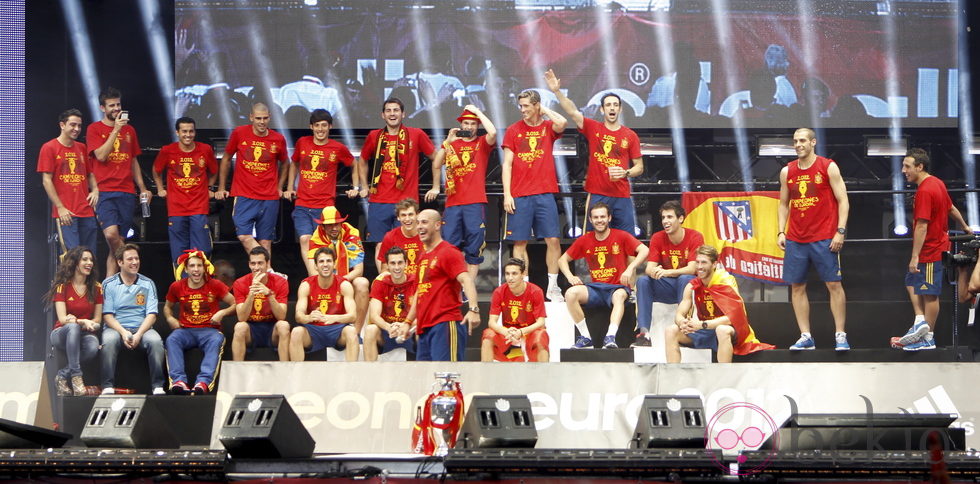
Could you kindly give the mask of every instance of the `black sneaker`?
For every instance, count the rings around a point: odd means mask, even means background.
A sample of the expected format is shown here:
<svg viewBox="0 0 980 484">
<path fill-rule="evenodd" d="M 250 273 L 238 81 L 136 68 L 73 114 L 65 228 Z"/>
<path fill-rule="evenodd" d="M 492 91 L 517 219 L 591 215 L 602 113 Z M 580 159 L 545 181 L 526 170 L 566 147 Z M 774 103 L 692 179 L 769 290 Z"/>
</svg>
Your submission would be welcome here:
<svg viewBox="0 0 980 484">
<path fill-rule="evenodd" d="M 630 346 L 631 348 L 642 347 L 648 347 L 652 346 L 652 344 L 648 333 L 638 333 L 635 340 Z"/>
</svg>

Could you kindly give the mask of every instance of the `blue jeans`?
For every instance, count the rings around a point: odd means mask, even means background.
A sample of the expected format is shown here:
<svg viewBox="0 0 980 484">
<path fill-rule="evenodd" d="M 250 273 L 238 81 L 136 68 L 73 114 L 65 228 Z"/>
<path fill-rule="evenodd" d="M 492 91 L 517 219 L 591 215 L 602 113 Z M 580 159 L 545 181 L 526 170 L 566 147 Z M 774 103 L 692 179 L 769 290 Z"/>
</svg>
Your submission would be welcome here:
<svg viewBox="0 0 980 484">
<path fill-rule="evenodd" d="M 67 324 L 51 332 L 49 339 L 51 345 L 55 348 L 65 352 L 67 359 L 67 366 L 58 370 L 58 375 L 68 380 L 73 376 L 82 374 L 80 366 L 81 361 L 87 361 L 93 358 L 98 352 L 99 341 L 95 334 L 83 331 L 79 324 Z"/>
<path fill-rule="evenodd" d="M 68 250 L 78 246 L 83 246 L 88 248 L 94 253 L 96 249 L 97 236 L 99 232 L 96 217 L 73 217 L 71 226 L 59 226 L 60 233 L 65 246 Z M 58 224 L 57 218 L 54 223 Z"/>
<path fill-rule="evenodd" d="M 225 339 L 222 333 L 214 328 L 180 328 L 173 331 L 166 340 L 167 360 L 171 383 L 179 381 L 188 382 L 184 364 L 184 350 L 201 347 L 204 355 L 196 381 L 198 383 L 203 383 L 211 388 L 220 361 Z"/>
<path fill-rule="evenodd" d="M 652 303 L 656 302 L 668 304 L 677 304 L 682 300 L 685 287 L 694 277 L 693 275 L 683 275 L 676 277 L 664 277 L 660 279 L 654 279 L 646 274 L 637 278 L 636 287 L 637 311 L 637 325 L 641 332 L 646 332 L 651 328 L 652 312 Z"/>
<path fill-rule="evenodd" d="M 153 329 L 148 329 L 140 339 L 139 348 L 146 353 L 149 371 L 151 378 L 151 388 L 163 388 L 165 383 L 163 370 L 164 350 L 161 336 Z M 124 346 L 120 333 L 113 329 L 105 327 L 102 334 L 103 345 L 101 355 L 102 388 L 114 387 L 114 378 L 117 360 L 119 352 Z"/>
</svg>

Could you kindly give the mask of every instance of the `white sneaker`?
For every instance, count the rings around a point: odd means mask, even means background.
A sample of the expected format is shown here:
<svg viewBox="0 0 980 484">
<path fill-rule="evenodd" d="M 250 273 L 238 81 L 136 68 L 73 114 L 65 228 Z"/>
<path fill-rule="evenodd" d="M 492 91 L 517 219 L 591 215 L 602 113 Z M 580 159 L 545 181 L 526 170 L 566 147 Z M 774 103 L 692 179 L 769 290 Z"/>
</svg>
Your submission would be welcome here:
<svg viewBox="0 0 980 484">
<path fill-rule="evenodd" d="M 107 387 L 103 389 L 102 390 L 101 394 L 104 395 L 114 395 L 116 390 L 112 387 Z"/>
<path fill-rule="evenodd" d="M 152 393 L 154 395 L 164 395 L 166 394 L 165 390 L 161 387 L 157 387 L 153 388 Z"/>
<path fill-rule="evenodd" d="M 549 301 L 554 302 L 564 302 L 565 300 L 562 294 L 559 286 L 555 285 L 548 288 L 546 295 Z"/>
</svg>

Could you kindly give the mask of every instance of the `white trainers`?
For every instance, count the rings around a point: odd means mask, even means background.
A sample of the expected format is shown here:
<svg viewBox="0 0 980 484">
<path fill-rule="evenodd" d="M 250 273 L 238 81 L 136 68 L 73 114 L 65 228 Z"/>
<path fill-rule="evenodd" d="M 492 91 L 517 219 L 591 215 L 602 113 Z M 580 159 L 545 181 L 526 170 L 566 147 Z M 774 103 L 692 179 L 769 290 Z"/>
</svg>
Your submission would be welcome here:
<svg viewBox="0 0 980 484">
<path fill-rule="evenodd" d="M 549 301 L 554 302 L 564 302 L 565 300 L 562 294 L 561 290 L 559 286 L 555 285 L 548 288 L 546 295 Z"/>
<path fill-rule="evenodd" d="M 116 390 L 112 387 L 107 387 L 103 389 L 102 390 L 101 394 L 104 395 L 114 395 Z"/>
<path fill-rule="evenodd" d="M 152 393 L 154 395 L 165 395 L 166 391 L 161 387 L 157 387 L 153 388 Z"/>
</svg>

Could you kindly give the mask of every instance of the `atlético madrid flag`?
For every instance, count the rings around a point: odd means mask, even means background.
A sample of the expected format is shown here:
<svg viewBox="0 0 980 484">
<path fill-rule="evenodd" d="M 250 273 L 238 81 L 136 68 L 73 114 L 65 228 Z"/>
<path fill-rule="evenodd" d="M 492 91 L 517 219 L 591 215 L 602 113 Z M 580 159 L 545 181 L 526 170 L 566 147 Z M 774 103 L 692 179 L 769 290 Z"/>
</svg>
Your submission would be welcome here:
<svg viewBox="0 0 980 484">
<path fill-rule="evenodd" d="M 682 195 L 682 204 L 687 214 L 683 226 L 699 231 L 703 235 L 705 244 L 714 246 L 719 252 L 719 259 L 730 274 L 755 279 L 769 283 L 783 285 L 783 251 L 778 246 L 777 240 L 778 228 L 778 192 L 774 191 L 756 192 L 687 192 Z"/>
</svg>

